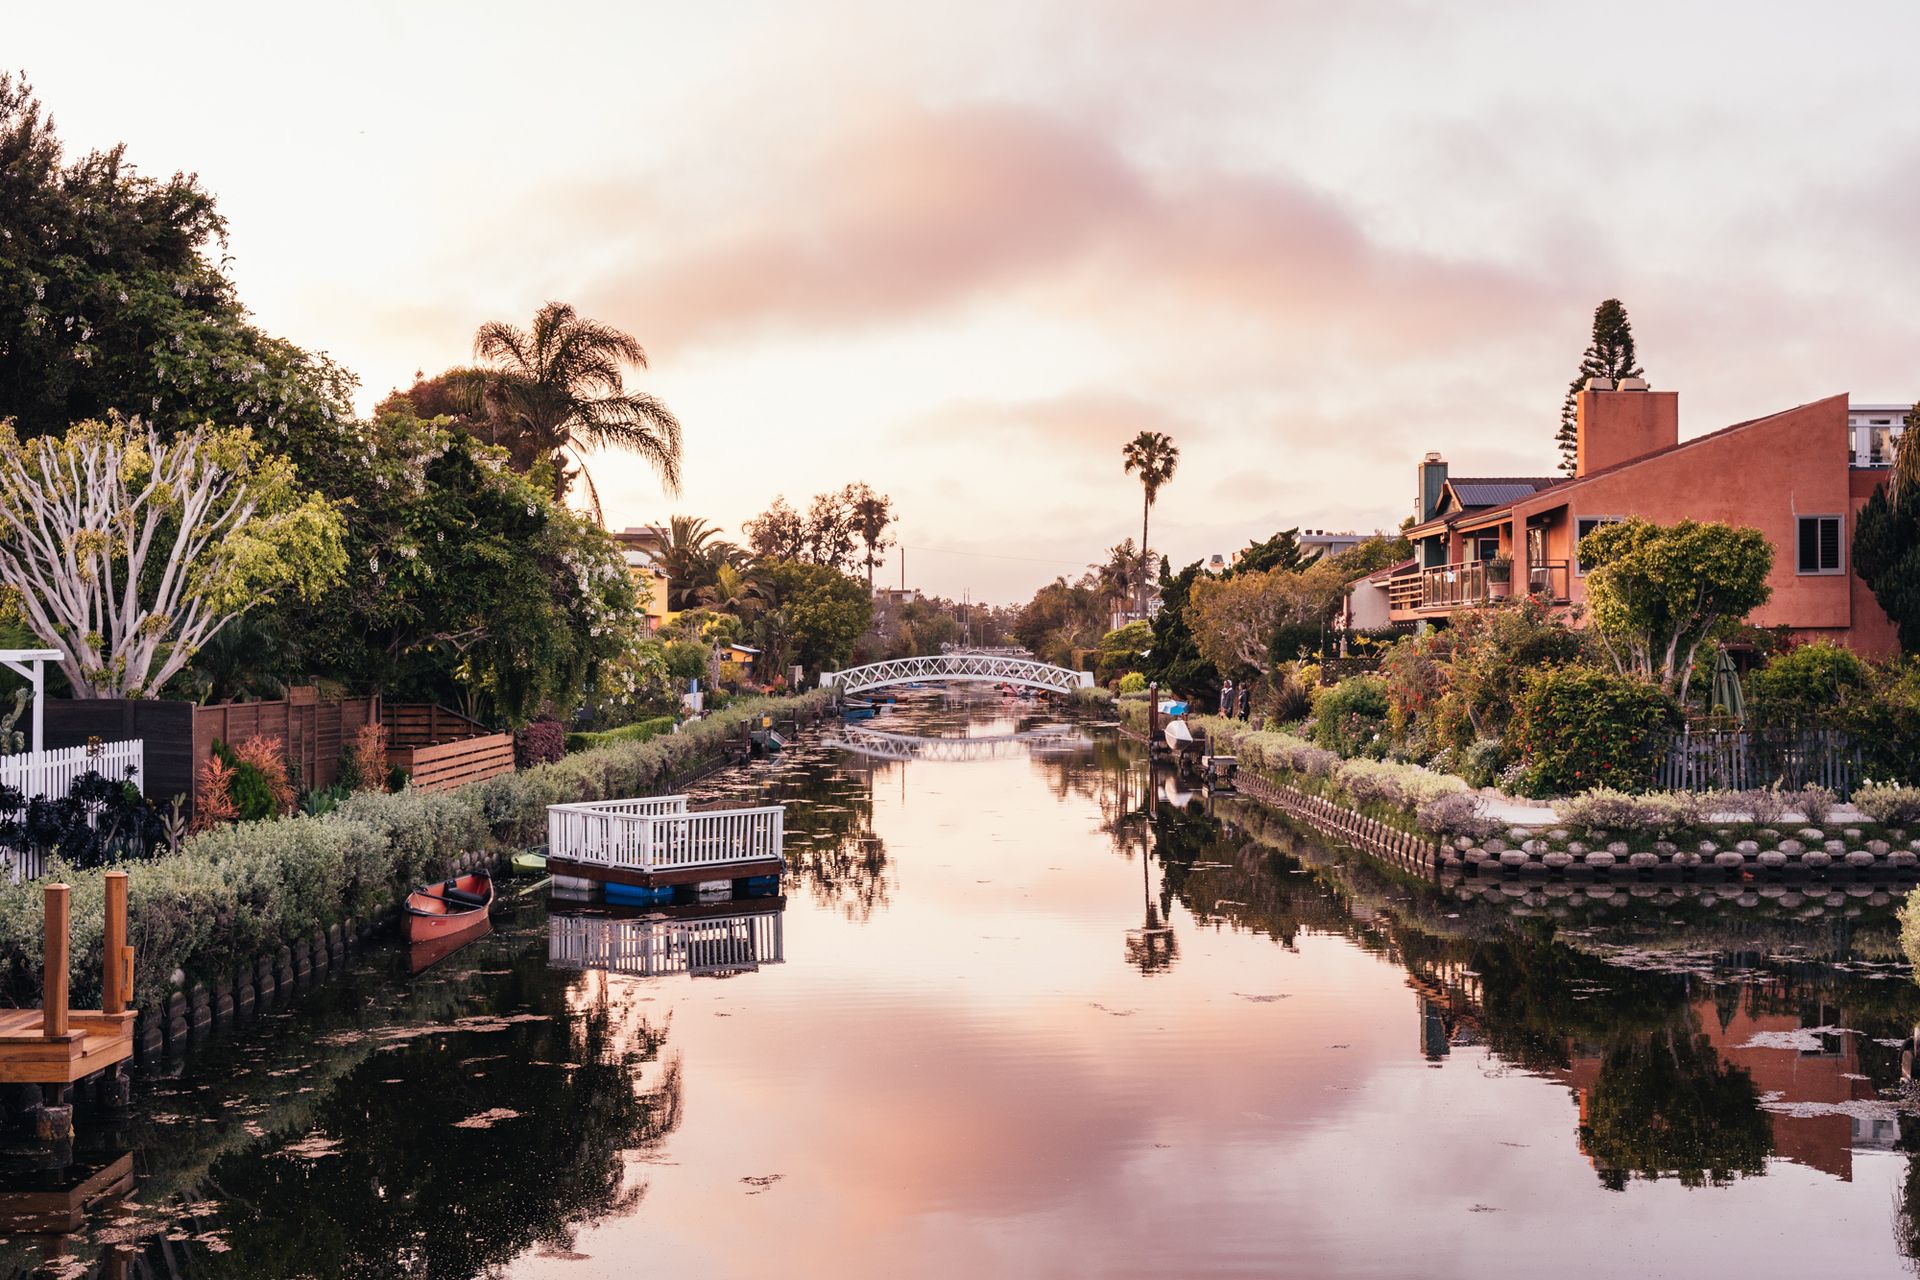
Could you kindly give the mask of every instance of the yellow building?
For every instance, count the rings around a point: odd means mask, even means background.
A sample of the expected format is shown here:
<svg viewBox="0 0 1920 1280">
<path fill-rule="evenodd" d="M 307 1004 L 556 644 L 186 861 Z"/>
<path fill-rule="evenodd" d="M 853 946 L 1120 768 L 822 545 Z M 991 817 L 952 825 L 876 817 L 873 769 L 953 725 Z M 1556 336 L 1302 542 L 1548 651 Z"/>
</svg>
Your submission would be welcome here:
<svg viewBox="0 0 1920 1280">
<path fill-rule="evenodd" d="M 614 534 L 614 540 L 620 545 L 630 576 L 634 583 L 640 609 L 646 619 L 646 629 L 651 634 L 671 622 L 676 613 L 670 609 L 670 580 L 662 564 L 668 530 L 658 526 L 631 526 Z"/>
</svg>

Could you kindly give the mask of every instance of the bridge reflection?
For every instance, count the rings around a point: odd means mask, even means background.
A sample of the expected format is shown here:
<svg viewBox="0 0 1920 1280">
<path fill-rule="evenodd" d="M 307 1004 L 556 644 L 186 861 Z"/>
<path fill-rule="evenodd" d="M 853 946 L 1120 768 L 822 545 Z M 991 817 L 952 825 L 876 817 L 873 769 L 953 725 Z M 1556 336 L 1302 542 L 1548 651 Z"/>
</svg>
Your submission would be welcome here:
<svg viewBox="0 0 1920 1280">
<path fill-rule="evenodd" d="M 828 739 L 829 743 L 843 751 L 879 760 L 928 760 L 949 762 L 1003 759 L 1024 756 L 1072 755 L 1092 749 L 1094 740 L 1067 724 L 1050 725 L 1018 733 L 973 737 L 918 736 L 883 732 L 849 724 L 838 737 Z"/>
<path fill-rule="evenodd" d="M 550 915 L 548 961 L 551 968 L 609 972 L 641 977 L 658 977 L 685 973 L 695 977 L 717 977 L 757 971 L 763 965 L 784 963 L 784 895 L 670 907 L 632 918 L 607 915 Z"/>
</svg>

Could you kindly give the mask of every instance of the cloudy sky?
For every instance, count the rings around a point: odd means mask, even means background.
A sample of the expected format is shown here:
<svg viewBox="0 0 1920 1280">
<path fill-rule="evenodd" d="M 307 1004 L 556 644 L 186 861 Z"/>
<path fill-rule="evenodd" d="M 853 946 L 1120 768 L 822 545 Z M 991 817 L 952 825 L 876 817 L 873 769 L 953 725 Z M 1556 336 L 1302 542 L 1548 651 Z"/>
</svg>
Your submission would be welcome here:
<svg viewBox="0 0 1920 1280">
<path fill-rule="evenodd" d="M 1120 472 L 1120 444 L 1144 428 L 1173 434 L 1183 461 L 1155 510 L 1153 541 L 1180 563 L 1292 525 L 1366 529 L 1394 525 L 1410 507 L 1414 459 L 1436 447 L 1464 474 L 1547 473 L 1560 402 L 1600 298 L 1625 300 L 1651 383 L 1680 391 L 1683 436 L 1844 390 L 1860 402 L 1920 398 L 1920 127 L 1911 68 L 1920 11 L 1910 0 L 1845 4 L 1359 0 L 912 4 L 470 3 L 200 6 L 193 22 L 151 3 L 44 6 L 8 15 L 6 63 L 25 69 L 74 149 L 125 140 L 145 170 L 197 170 L 232 222 L 232 274 L 267 328 L 341 359 L 363 379 L 363 408 L 396 384 L 466 359 L 474 327 L 562 298 L 639 336 L 654 364 L 640 379 L 687 423 L 684 493 L 669 499 L 646 469 L 612 456 L 593 464 L 614 525 L 694 512 L 733 529 L 768 503 L 863 479 L 897 500 L 910 582 L 941 593 L 1012 601 L 1139 530 L 1140 487 Z"/>
</svg>

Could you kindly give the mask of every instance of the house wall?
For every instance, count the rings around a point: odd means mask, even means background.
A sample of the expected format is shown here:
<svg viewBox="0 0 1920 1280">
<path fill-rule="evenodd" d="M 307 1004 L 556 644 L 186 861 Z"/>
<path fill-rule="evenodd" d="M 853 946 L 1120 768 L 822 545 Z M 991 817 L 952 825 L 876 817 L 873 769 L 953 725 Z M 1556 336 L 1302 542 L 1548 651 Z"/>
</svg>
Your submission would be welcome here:
<svg viewBox="0 0 1920 1280">
<path fill-rule="evenodd" d="M 1635 516 L 1666 525 L 1688 518 L 1749 526 L 1762 529 L 1775 548 L 1771 599 L 1750 617 L 1755 626 L 1787 626 L 1805 638 L 1840 638 L 1865 654 L 1884 655 L 1891 626 L 1868 594 L 1863 602 L 1850 566 L 1850 545 L 1843 554 L 1848 573 L 1806 577 L 1796 572 L 1797 518 L 1806 514 L 1846 516 L 1842 545 L 1851 543 L 1853 513 L 1864 497 L 1855 498 L 1849 452 L 1846 396 L 1820 401 L 1616 470 L 1591 476 L 1514 504 L 1515 528 L 1522 528 L 1527 517 L 1560 509 L 1549 532 L 1549 557 L 1571 561 L 1574 557 L 1573 532 L 1577 519 L 1598 516 Z M 1572 603 L 1585 599 L 1585 579 L 1570 577 Z"/>
</svg>

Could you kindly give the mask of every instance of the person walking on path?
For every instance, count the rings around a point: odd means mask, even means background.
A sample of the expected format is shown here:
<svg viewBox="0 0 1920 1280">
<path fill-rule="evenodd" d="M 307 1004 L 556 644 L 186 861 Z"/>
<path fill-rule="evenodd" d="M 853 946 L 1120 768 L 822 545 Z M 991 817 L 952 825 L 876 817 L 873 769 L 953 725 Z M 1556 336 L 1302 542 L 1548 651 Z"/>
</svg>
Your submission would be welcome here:
<svg viewBox="0 0 1920 1280">
<path fill-rule="evenodd" d="M 1238 718 L 1242 721 L 1247 721 L 1250 715 L 1251 695 L 1251 685 L 1242 683 L 1239 690 L 1238 709 Z"/>
<path fill-rule="evenodd" d="M 1220 693 L 1219 708 L 1219 714 L 1223 717 L 1233 717 L 1235 705 L 1235 693 L 1233 681 L 1229 678 L 1224 684 Z"/>
</svg>

